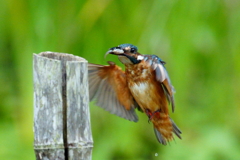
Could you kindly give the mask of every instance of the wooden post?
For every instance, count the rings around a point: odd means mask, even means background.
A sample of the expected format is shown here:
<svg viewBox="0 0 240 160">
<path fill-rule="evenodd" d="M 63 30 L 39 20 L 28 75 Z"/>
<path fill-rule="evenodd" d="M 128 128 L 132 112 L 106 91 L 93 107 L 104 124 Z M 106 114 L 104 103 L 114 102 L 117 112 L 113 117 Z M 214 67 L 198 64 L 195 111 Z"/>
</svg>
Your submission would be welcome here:
<svg viewBox="0 0 240 160">
<path fill-rule="evenodd" d="M 85 59 L 69 54 L 50 52 L 43 52 L 39 54 L 34 54 L 34 64 L 33 68 L 34 78 L 34 147 L 36 158 L 38 160 L 62 160 L 79 159 L 90 160 L 92 151 L 93 143 L 90 122 L 89 104 L 88 81 L 88 75 L 87 62 Z"/>
</svg>

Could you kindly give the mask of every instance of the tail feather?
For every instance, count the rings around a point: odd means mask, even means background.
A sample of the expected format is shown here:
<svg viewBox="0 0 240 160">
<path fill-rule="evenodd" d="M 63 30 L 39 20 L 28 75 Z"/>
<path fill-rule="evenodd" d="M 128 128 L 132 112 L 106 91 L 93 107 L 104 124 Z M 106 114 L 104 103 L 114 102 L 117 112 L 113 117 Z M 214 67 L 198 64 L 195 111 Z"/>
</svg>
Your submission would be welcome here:
<svg viewBox="0 0 240 160">
<path fill-rule="evenodd" d="M 167 144 L 166 140 L 158 130 L 154 127 L 154 131 L 157 139 L 159 142 L 160 143 L 164 145 L 168 145 Z"/>
<path fill-rule="evenodd" d="M 180 139 L 181 139 L 181 135 L 180 134 L 182 133 L 175 123 L 174 122 L 167 114 L 161 113 L 160 112 L 160 117 L 156 118 L 153 118 L 152 122 L 153 122 L 154 127 L 154 131 L 157 139 L 159 142 L 160 143 L 164 145 L 167 145 L 167 141 L 168 142 L 174 139 L 173 134 L 173 133 Z"/>
<path fill-rule="evenodd" d="M 170 117 L 170 121 L 172 122 L 173 130 L 173 134 L 174 132 L 176 136 L 180 139 L 182 139 L 180 134 L 183 133 L 181 131 Z"/>
</svg>

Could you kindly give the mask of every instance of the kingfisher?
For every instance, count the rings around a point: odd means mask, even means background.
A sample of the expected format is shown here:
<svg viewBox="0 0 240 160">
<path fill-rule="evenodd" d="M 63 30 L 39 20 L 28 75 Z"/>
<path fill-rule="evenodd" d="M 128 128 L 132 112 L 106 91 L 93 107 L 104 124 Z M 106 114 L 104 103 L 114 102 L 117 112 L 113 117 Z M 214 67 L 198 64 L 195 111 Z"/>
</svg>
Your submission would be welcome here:
<svg viewBox="0 0 240 160">
<path fill-rule="evenodd" d="M 88 64 L 89 91 L 90 101 L 95 100 L 97 106 L 101 107 L 113 114 L 131 121 L 138 122 L 138 117 L 135 111 L 136 109 L 146 114 L 149 122 L 153 123 L 154 132 L 159 143 L 165 145 L 169 142 L 174 139 L 173 133 L 174 134 L 181 139 L 181 131 L 170 117 L 168 106 L 170 103 L 173 113 L 175 108 L 174 97 L 175 90 L 171 83 L 169 76 L 165 67 L 165 62 L 156 55 L 144 55 L 139 53 L 137 47 L 131 44 L 122 44 L 115 47 L 111 48 L 106 52 L 105 57 L 109 54 L 116 55 L 120 61 L 125 65 L 125 72 L 113 62 L 108 61 L 108 65 Z"/>
</svg>

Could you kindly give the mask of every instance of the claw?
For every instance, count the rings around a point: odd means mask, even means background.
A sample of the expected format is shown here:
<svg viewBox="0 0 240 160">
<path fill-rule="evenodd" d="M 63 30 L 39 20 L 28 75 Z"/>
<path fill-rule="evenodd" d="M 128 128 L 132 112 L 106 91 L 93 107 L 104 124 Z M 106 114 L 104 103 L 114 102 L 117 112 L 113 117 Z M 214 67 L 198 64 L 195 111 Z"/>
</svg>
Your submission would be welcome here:
<svg viewBox="0 0 240 160">
<path fill-rule="evenodd" d="M 148 118 L 148 122 L 149 124 L 152 116 L 152 113 L 149 109 L 145 109 L 145 113 L 146 113 L 149 119 Z"/>
<path fill-rule="evenodd" d="M 148 118 L 148 123 L 150 123 L 150 122 L 156 113 L 160 113 L 161 111 L 161 109 L 155 110 L 157 111 L 152 112 L 148 109 L 145 110 L 145 111 L 149 119 Z"/>
<path fill-rule="evenodd" d="M 148 121 L 149 124 L 152 118 L 149 118 Z"/>
</svg>

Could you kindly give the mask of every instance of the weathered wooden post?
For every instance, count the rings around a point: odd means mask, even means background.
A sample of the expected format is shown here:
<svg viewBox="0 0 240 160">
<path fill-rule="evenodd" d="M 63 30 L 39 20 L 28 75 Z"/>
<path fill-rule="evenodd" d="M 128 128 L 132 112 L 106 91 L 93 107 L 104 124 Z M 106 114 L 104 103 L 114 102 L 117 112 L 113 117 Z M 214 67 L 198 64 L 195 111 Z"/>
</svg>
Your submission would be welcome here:
<svg viewBox="0 0 240 160">
<path fill-rule="evenodd" d="M 39 54 L 34 54 L 34 64 L 33 68 L 34 78 L 34 147 L 36 158 L 38 160 L 63 160 L 82 159 L 87 160 L 91 158 L 93 143 L 90 122 L 89 104 L 88 81 L 88 75 L 87 62 L 85 59 L 69 54 L 50 52 L 43 52 Z"/>
</svg>

